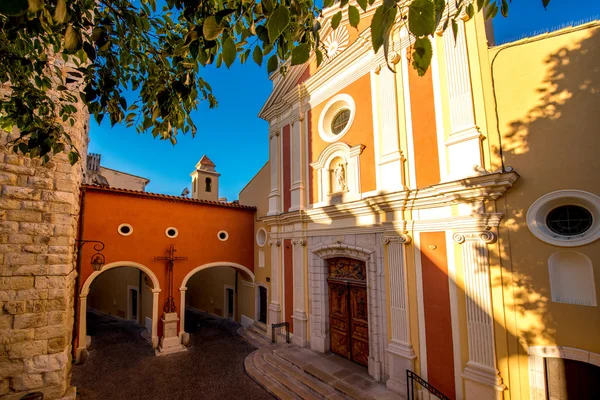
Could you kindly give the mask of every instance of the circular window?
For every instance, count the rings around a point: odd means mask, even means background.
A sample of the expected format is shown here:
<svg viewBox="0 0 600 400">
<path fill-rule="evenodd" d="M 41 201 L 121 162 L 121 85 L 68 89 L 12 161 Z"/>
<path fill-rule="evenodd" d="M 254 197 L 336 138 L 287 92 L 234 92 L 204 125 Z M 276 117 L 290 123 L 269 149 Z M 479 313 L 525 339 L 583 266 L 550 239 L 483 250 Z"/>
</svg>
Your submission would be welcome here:
<svg viewBox="0 0 600 400">
<path fill-rule="evenodd" d="M 586 208 L 576 205 L 564 205 L 553 209 L 549 212 L 546 218 L 546 224 L 551 231 L 559 235 L 566 236 L 571 236 L 582 235 L 592 226 L 593 220 L 592 215 Z"/>
<path fill-rule="evenodd" d="M 256 241 L 259 247 L 263 247 L 266 243 L 267 237 L 267 233 L 265 229 L 263 228 L 261 228 L 257 231 L 256 236 Z"/>
<path fill-rule="evenodd" d="M 174 238 L 178 236 L 178 231 L 177 229 L 173 227 L 168 227 L 165 232 L 166 236 L 170 238 Z"/>
<path fill-rule="evenodd" d="M 532 233 L 541 240 L 552 245 L 569 247 L 585 245 L 600 238 L 600 197 L 587 192 L 576 190 L 561 190 L 542 196 L 532 204 L 527 213 L 527 224 Z"/>
<path fill-rule="evenodd" d="M 129 224 L 124 223 L 124 224 L 119 225 L 118 229 L 118 233 L 122 235 L 123 236 L 128 236 L 132 234 L 133 230 L 132 226 Z"/>
<path fill-rule="evenodd" d="M 350 117 L 350 109 L 343 109 L 336 114 L 333 119 L 331 126 L 331 130 L 334 135 L 339 135 L 344 129 L 348 124 Z"/>
<path fill-rule="evenodd" d="M 224 241 L 226 241 L 227 240 L 229 235 L 228 234 L 227 232 L 222 230 L 218 232 L 218 236 L 219 240 Z"/>
<path fill-rule="evenodd" d="M 327 102 L 320 114 L 319 119 L 318 129 L 320 137 L 327 142 L 335 142 L 345 135 L 349 130 L 353 122 L 356 110 L 354 101 L 351 96 L 345 94 L 341 94 L 334 97 Z"/>
</svg>

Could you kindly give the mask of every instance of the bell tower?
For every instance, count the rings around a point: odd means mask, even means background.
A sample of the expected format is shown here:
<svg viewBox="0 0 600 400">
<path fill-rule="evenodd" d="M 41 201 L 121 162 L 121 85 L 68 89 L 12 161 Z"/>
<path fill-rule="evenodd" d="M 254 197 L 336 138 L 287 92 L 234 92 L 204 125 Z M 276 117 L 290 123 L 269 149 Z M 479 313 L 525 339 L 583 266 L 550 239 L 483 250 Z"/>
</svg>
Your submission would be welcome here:
<svg viewBox="0 0 600 400">
<path fill-rule="evenodd" d="M 204 154 L 196 166 L 195 170 L 190 175 L 192 179 L 192 190 L 191 197 L 195 199 L 218 201 L 218 181 L 220 174 L 216 172 L 216 165 Z"/>
</svg>

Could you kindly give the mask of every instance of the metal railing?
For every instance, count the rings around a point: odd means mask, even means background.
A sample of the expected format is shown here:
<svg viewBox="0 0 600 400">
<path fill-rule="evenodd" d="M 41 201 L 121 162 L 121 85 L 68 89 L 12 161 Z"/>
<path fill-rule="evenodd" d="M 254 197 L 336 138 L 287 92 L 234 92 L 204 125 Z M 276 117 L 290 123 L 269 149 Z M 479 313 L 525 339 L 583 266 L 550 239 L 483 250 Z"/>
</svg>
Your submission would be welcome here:
<svg viewBox="0 0 600 400">
<path fill-rule="evenodd" d="M 450 400 L 450 399 L 422 378 L 413 372 L 414 371 L 407 370 L 407 400 L 413 400 L 416 398 L 420 399 L 424 397 L 416 394 L 415 387 L 415 383 L 425 390 L 429 392 L 430 395 L 434 395 L 440 400 Z M 428 397 L 431 398 L 431 396 Z"/>
<path fill-rule="evenodd" d="M 274 324 L 271 325 L 272 333 L 272 343 L 276 343 L 275 329 L 278 328 L 285 327 L 286 331 L 286 343 L 290 344 L 289 324 L 289 322 L 283 322 Z"/>
</svg>

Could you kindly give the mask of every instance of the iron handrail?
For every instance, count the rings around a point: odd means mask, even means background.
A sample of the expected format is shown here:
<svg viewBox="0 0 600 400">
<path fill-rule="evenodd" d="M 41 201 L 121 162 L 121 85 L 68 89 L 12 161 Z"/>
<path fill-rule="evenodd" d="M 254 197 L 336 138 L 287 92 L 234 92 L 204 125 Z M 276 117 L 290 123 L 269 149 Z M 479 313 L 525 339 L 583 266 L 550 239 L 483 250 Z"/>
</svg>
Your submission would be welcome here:
<svg viewBox="0 0 600 400">
<path fill-rule="evenodd" d="M 436 396 L 440 400 L 450 400 L 450 399 L 422 378 L 412 371 L 406 369 L 407 375 L 407 400 L 415 400 L 415 391 L 414 384 L 415 382 L 425 389 L 430 393 Z"/>
<path fill-rule="evenodd" d="M 272 333 L 272 343 L 276 343 L 275 330 L 276 328 L 285 327 L 286 329 L 286 343 L 290 344 L 289 326 L 289 322 L 283 322 L 274 324 L 271 325 Z"/>
</svg>

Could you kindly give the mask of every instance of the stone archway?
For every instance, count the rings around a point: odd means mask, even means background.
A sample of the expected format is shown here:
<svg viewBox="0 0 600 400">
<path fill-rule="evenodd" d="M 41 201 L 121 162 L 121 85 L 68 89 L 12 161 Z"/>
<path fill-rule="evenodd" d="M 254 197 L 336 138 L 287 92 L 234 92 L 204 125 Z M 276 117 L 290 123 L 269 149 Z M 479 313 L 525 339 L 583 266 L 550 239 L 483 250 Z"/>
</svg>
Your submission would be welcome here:
<svg viewBox="0 0 600 400">
<path fill-rule="evenodd" d="M 384 336 L 382 318 L 385 318 L 378 306 L 382 300 L 385 301 L 385 290 L 377 276 L 378 270 L 375 251 L 355 246 L 343 244 L 330 244 L 317 247 L 311 250 L 313 255 L 309 265 L 309 281 L 314 283 L 309 286 L 310 301 L 312 305 L 310 312 L 311 330 L 310 346 L 313 351 L 324 352 L 329 351 L 330 336 L 328 327 L 329 321 L 329 306 L 327 278 L 328 274 L 327 260 L 336 257 L 342 257 L 365 261 L 367 274 L 367 290 L 368 298 L 377 300 L 368 303 L 369 350 L 368 367 L 369 374 L 377 380 L 383 379 L 383 348 Z"/>
<path fill-rule="evenodd" d="M 158 278 L 150 268 L 136 262 L 130 261 L 120 261 L 104 265 L 100 271 L 94 271 L 86 280 L 81 289 L 79 296 L 80 301 L 79 306 L 79 320 L 78 333 L 79 341 L 75 356 L 77 363 L 82 362 L 87 352 L 87 297 L 89 293 L 91 285 L 96 278 L 102 273 L 115 268 L 124 267 L 133 267 L 138 269 L 148 275 L 152 281 L 153 285 L 152 294 L 153 292 L 152 321 L 152 344 L 153 348 L 157 347 L 159 342 L 158 333 L 158 298 L 161 290 Z"/>
<path fill-rule="evenodd" d="M 239 271 L 244 275 L 251 279 L 254 284 L 255 282 L 255 276 L 251 270 L 243 265 L 231 262 L 214 262 L 210 263 L 204 264 L 193 269 L 187 274 L 183 280 L 179 289 L 180 293 L 180 305 L 179 328 L 179 336 L 183 343 L 183 339 L 186 334 L 184 327 L 185 327 L 185 320 L 186 298 L 187 284 L 190 278 L 198 272 L 207 269 L 217 267 L 230 267 Z"/>
</svg>

